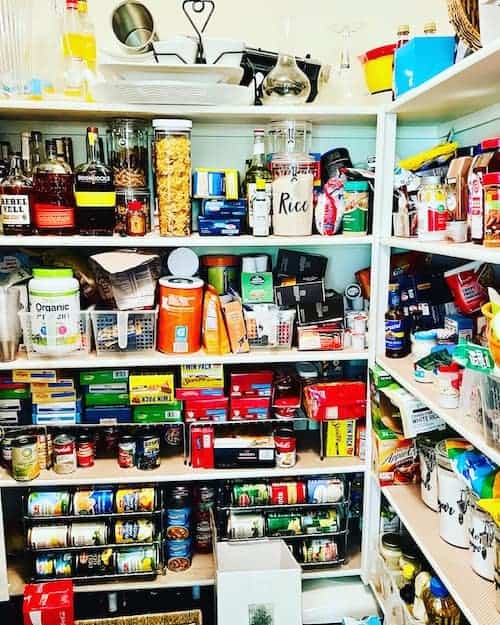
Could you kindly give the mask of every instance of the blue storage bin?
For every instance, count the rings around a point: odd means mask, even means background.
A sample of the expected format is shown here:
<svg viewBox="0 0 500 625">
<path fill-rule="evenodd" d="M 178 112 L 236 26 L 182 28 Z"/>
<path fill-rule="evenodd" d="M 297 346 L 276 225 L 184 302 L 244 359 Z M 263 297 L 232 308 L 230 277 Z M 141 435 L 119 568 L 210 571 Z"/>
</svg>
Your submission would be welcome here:
<svg viewBox="0 0 500 625">
<path fill-rule="evenodd" d="M 427 36 L 425 37 L 415 37 L 395 52 L 395 93 L 397 97 L 418 86 L 455 63 L 455 38 L 451 36 Z"/>
</svg>

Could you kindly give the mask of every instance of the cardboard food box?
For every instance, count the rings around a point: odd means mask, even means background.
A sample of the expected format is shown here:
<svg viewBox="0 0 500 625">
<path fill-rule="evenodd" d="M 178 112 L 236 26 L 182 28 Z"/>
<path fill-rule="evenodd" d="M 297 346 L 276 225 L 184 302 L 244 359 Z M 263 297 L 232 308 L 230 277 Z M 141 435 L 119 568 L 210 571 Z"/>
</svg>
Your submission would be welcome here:
<svg viewBox="0 0 500 625">
<path fill-rule="evenodd" d="M 273 303 L 273 272 L 251 273 L 241 272 L 241 286 L 242 300 L 244 304 Z"/>
<path fill-rule="evenodd" d="M 214 430 L 213 426 L 195 426 L 191 428 L 191 464 L 193 468 L 205 468 L 209 469 L 214 468 Z"/>
<path fill-rule="evenodd" d="M 344 346 L 344 331 L 341 327 L 341 322 L 333 321 L 335 322 L 327 322 L 297 327 L 297 343 L 299 351 L 333 351 L 342 350 Z"/>
<path fill-rule="evenodd" d="M 183 403 L 177 400 L 170 403 L 134 406 L 133 409 L 133 421 L 137 423 L 157 423 L 180 422 L 182 421 L 183 411 Z"/>
<path fill-rule="evenodd" d="M 174 391 L 174 378 L 173 374 L 167 373 L 165 374 L 148 374 L 130 375 L 129 380 L 130 403 L 133 405 L 159 403 L 157 404 L 169 403 L 175 400 Z"/>
<path fill-rule="evenodd" d="M 84 396 L 85 404 L 87 407 L 98 406 L 128 406 L 130 402 L 128 393 L 89 393 Z"/>
<path fill-rule="evenodd" d="M 224 378 L 223 365 L 211 364 L 199 364 L 197 365 L 181 365 L 181 386 L 183 389 L 200 388 L 224 388 Z"/>
<path fill-rule="evenodd" d="M 301 304 L 312 304 L 325 301 L 325 289 L 323 280 L 318 281 L 306 282 L 299 282 L 295 284 L 282 286 L 278 286 L 274 288 L 274 295 L 275 301 L 278 306 L 292 307 Z"/>
<path fill-rule="evenodd" d="M 405 389 L 395 383 L 381 389 L 380 411 L 377 416 L 381 421 L 387 420 L 387 416 L 392 417 L 397 414 L 402 427 L 402 433 L 405 438 L 413 438 L 418 435 L 439 429 L 443 429 L 447 426 L 444 421 L 424 404 Z M 392 410 L 387 408 L 387 402 L 383 400 L 385 396 L 391 405 Z"/>
<path fill-rule="evenodd" d="M 73 583 L 70 581 L 58 581 L 39 584 L 27 584 L 24 589 L 23 610 L 23 621 L 24 625 L 74 625 L 74 604 Z"/>
<path fill-rule="evenodd" d="M 214 442 L 214 462 L 216 468 L 273 468 L 275 465 L 275 449 L 273 436 L 261 435 L 235 435 L 231 436 L 216 436 Z"/>
<path fill-rule="evenodd" d="M 186 401 L 184 405 L 184 417 L 186 422 L 199 421 L 197 420 L 220 421 L 227 421 L 229 400 L 226 396 L 217 398 L 190 400 Z"/>
<path fill-rule="evenodd" d="M 318 302 L 311 304 L 304 304 L 297 306 L 297 320 L 299 325 L 304 325 L 318 323 L 328 321 L 332 321 L 343 322 L 344 316 L 344 300 L 342 295 L 336 295 L 328 298 L 323 302 Z"/>
<path fill-rule="evenodd" d="M 366 383 L 359 381 L 339 381 L 335 382 L 321 382 L 304 386 L 304 406 L 309 418 L 319 421 L 343 419 L 357 419 L 365 417 L 366 411 Z"/>
<path fill-rule="evenodd" d="M 374 473 L 378 474 L 381 486 L 385 486 L 401 484 L 414 484 L 419 482 L 420 478 L 420 467 L 416 439 L 407 439 L 399 437 L 387 428 L 380 428 L 373 427 L 373 447 L 372 452 L 373 456 L 372 460 Z"/>
<path fill-rule="evenodd" d="M 13 370 L 12 377 L 13 383 L 25 383 L 38 382 L 57 381 L 57 374 L 56 370 L 26 370 Z"/>
<path fill-rule="evenodd" d="M 79 381 L 81 385 L 102 384 L 110 384 L 118 382 L 128 382 L 129 374 L 129 370 L 125 369 L 107 369 L 105 370 L 98 370 L 82 371 L 80 372 Z"/>
<path fill-rule="evenodd" d="M 100 406 L 98 407 L 86 408 L 83 417 L 83 422 L 88 423 L 107 425 L 112 425 L 122 423 L 130 423 L 132 420 L 132 411 L 130 406 Z"/>
<path fill-rule="evenodd" d="M 300 279 L 305 277 L 309 278 L 314 277 L 321 279 L 325 277 L 328 262 L 328 258 L 321 255 L 313 254 L 285 249 L 279 249 L 276 264 L 276 273 L 281 276 L 294 276 Z"/>
<path fill-rule="evenodd" d="M 230 376 L 230 397 L 242 397 L 246 396 L 259 397 L 271 397 L 274 375 L 274 371 L 261 371 L 259 372 L 251 371 L 245 372 L 233 372 Z"/>
<path fill-rule="evenodd" d="M 231 397 L 231 401 L 229 415 L 229 420 L 261 420 L 269 418 L 270 401 L 270 397 Z"/>
<path fill-rule="evenodd" d="M 177 400 L 188 400 L 207 399 L 224 396 L 224 388 L 186 388 L 188 389 L 180 388 L 175 389 L 175 395 Z"/>
<path fill-rule="evenodd" d="M 327 425 L 326 440 L 326 457 L 350 457 L 355 455 L 356 451 L 356 420 L 343 420 L 339 421 L 329 421 Z"/>
</svg>

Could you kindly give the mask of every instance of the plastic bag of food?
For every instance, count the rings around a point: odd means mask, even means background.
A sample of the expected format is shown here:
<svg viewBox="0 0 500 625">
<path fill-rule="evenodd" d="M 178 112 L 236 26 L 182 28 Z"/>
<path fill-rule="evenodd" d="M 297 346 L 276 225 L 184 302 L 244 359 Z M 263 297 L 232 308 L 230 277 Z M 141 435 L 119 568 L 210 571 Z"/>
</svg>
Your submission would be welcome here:
<svg viewBox="0 0 500 625">
<path fill-rule="evenodd" d="M 222 313 L 222 309 L 219 297 L 215 288 L 209 285 L 205 291 L 204 298 L 202 328 L 202 339 L 204 348 L 207 354 L 220 355 L 231 353 L 230 345 Z"/>
</svg>

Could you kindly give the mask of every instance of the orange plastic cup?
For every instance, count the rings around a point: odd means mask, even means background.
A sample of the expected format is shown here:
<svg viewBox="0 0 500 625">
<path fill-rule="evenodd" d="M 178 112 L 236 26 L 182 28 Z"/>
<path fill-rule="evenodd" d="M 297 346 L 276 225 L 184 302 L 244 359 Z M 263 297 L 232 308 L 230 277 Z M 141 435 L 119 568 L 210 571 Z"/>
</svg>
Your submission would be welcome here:
<svg viewBox="0 0 500 625">
<path fill-rule="evenodd" d="M 486 303 L 488 304 L 483 305 L 481 310 L 483 314 L 487 320 L 487 331 L 488 345 L 493 358 L 497 367 L 500 367 L 500 341 L 496 338 L 494 334 L 492 325 L 494 315 L 493 311 L 493 307 L 491 303 Z"/>
<path fill-rule="evenodd" d="M 160 305 L 158 327 L 157 350 L 168 354 L 191 353 L 199 351 L 201 347 L 201 335 L 204 282 L 198 278 L 166 277 L 159 280 L 160 294 Z"/>
</svg>

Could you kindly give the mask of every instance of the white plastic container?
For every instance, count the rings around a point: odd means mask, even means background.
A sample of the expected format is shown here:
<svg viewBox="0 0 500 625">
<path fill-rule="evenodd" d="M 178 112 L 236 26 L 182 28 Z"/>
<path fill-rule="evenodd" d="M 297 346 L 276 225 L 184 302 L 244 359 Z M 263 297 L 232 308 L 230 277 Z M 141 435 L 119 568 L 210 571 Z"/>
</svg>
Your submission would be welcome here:
<svg viewBox="0 0 500 625">
<path fill-rule="evenodd" d="M 79 282 L 74 278 L 72 269 L 42 269 L 33 269 L 33 277 L 30 281 L 28 287 L 31 318 L 31 339 L 34 351 L 45 355 L 56 356 L 77 350 L 81 344 L 80 321 L 80 301 Z"/>
<path fill-rule="evenodd" d="M 430 354 L 432 350 L 437 344 L 437 333 L 433 330 L 426 331 L 418 331 L 411 335 L 412 349 L 412 358 L 415 360 L 419 360 Z"/>
<path fill-rule="evenodd" d="M 478 575 L 490 581 L 494 581 L 495 567 L 495 524 L 491 516 L 476 506 L 478 497 L 471 493 L 470 512 L 470 542 L 469 547 L 471 567 Z"/>
<path fill-rule="evenodd" d="M 466 487 L 452 469 L 452 465 L 446 453 L 445 441 L 441 441 L 436 447 L 436 452 L 438 467 L 438 494 L 440 521 L 439 525 L 441 538 L 450 544 L 466 550 L 469 546 L 469 533 L 468 510 L 469 500 L 468 491 Z"/>
<path fill-rule="evenodd" d="M 421 497 L 423 501 L 428 507 L 436 512 L 439 512 L 438 493 L 438 485 L 437 464 L 435 444 L 432 440 L 425 438 L 419 441 L 419 453 L 421 476 Z"/>
</svg>

